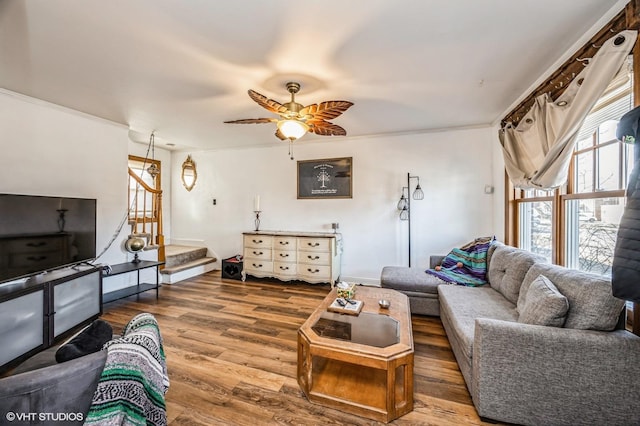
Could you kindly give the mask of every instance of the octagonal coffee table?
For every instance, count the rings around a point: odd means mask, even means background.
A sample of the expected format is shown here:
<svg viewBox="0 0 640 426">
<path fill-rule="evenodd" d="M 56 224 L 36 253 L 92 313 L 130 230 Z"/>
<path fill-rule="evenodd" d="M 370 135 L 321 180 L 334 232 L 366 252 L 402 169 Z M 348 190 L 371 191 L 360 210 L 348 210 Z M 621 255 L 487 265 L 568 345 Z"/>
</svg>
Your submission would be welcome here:
<svg viewBox="0 0 640 426">
<path fill-rule="evenodd" d="M 413 372 L 414 352 L 408 296 L 394 290 L 371 287 L 357 286 L 355 299 L 365 302 L 358 316 L 331 312 L 326 309 L 337 299 L 336 289 L 333 289 L 298 331 L 298 349 L 297 380 L 309 401 L 379 421 L 388 422 L 413 410 Z M 391 301 L 389 309 L 381 309 L 378 304 L 379 298 Z"/>
</svg>

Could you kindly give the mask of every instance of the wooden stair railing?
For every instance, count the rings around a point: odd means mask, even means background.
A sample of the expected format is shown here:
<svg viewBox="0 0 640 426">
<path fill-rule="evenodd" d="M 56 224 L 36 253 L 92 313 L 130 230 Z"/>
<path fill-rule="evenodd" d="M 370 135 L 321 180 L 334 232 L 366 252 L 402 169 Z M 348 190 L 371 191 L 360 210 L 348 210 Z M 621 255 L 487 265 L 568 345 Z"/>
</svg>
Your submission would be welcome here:
<svg viewBox="0 0 640 426">
<path fill-rule="evenodd" d="M 148 242 L 158 246 L 158 261 L 165 262 L 165 248 L 163 231 L 162 198 L 162 190 L 151 187 L 145 182 L 130 168 L 128 170 L 129 177 L 128 184 L 128 188 L 132 188 L 132 179 L 135 183 L 136 192 L 128 191 L 128 204 L 129 208 L 128 217 L 129 223 L 132 228 L 132 234 L 146 234 L 148 237 Z"/>
</svg>

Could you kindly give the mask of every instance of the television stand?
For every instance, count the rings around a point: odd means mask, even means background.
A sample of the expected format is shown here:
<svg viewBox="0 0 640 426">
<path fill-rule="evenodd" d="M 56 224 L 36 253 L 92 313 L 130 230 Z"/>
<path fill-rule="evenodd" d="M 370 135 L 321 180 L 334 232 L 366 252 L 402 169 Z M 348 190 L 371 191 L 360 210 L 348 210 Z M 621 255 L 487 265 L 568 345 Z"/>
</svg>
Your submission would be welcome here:
<svg viewBox="0 0 640 426">
<path fill-rule="evenodd" d="M 54 345 L 74 332 L 80 327 L 89 323 L 101 315 L 102 282 L 100 272 L 96 266 L 79 271 L 69 268 L 50 271 L 0 285 L 0 323 L 5 326 L 0 329 L 0 374 L 27 358 Z"/>
<path fill-rule="evenodd" d="M 160 285 L 159 278 L 159 266 L 164 265 L 165 262 L 140 260 L 138 263 L 128 262 L 111 265 L 111 272 L 107 275 L 103 275 L 103 279 L 127 273 L 136 272 L 137 276 L 137 284 L 135 285 L 116 290 L 103 294 L 102 303 L 104 304 L 132 296 L 134 295 L 139 296 L 140 293 L 155 289 L 156 291 L 156 299 L 158 298 Z M 140 270 L 156 267 L 156 280 L 155 284 L 151 283 L 140 283 Z"/>
</svg>

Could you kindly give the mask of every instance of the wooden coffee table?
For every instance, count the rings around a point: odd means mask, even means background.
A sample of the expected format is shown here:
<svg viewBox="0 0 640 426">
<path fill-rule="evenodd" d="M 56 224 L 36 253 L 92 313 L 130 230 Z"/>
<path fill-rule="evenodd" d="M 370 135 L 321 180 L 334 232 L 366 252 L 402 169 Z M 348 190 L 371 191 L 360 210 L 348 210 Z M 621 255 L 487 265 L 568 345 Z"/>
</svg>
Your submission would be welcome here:
<svg viewBox="0 0 640 426">
<path fill-rule="evenodd" d="M 371 287 L 357 286 L 355 299 L 364 301 L 364 306 L 358 316 L 330 312 L 326 309 L 338 297 L 334 288 L 298 331 L 298 349 L 297 380 L 309 401 L 386 423 L 413 410 L 413 372 L 414 352 L 408 296 L 394 290 Z M 390 309 L 381 309 L 378 304 L 379 298 L 391 301 Z"/>
</svg>

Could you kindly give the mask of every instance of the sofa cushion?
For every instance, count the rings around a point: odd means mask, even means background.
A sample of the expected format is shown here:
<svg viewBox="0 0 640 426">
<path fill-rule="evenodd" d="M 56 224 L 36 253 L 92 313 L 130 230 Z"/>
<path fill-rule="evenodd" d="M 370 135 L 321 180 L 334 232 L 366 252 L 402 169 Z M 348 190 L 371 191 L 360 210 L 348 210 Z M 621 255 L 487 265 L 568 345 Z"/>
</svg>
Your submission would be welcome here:
<svg viewBox="0 0 640 426">
<path fill-rule="evenodd" d="M 381 287 L 394 289 L 403 292 L 415 292 L 428 293 L 437 295 L 437 287 L 445 282 L 432 275 L 427 274 L 422 267 L 409 267 L 387 266 L 383 268 L 381 275 Z"/>
<path fill-rule="evenodd" d="M 566 268 L 554 264 L 535 263 L 523 279 L 522 290 L 518 302 L 518 309 L 521 310 L 525 301 L 525 295 L 533 281 L 541 274 L 547 277 L 568 300 L 569 308 L 564 326 L 565 328 L 609 331 L 614 329 L 625 303 L 623 300 L 613 297 L 610 279 L 606 277 Z"/>
<path fill-rule="evenodd" d="M 546 262 L 543 257 L 524 250 L 505 245 L 501 243 L 494 243 L 495 247 L 490 259 L 487 277 L 492 288 L 499 292 L 509 301 L 515 305 L 518 301 L 519 293 L 524 278 L 527 272 L 534 263 L 539 262 Z"/>
<path fill-rule="evenodd" d="M 561 294 L 552 282 L 545 275 L 540 275 L 533 280 L 526 293 L 523 305 L 519 309 L 519 315 L 518 322 L 529 324 L 558 327 L 562 327 L 565 321 L 569 306 L 567 298 Z"/>
<path fill-rule="evenodd" d="M 65 362 L 83 356 L 96 352 L 102 349 L 103 345 L 112 339 L 113 335 L 113 331 L 111 325 L 107 322 L 98 318 L 74 337 L 67 343 L 61 346 L 56 352 L 55 357 L 57 362 Z"/>
<path fill-rule="evenodd" d="M 472 352 L 476 318 L 488 318 L 515 322 L 519 318 L 514 305 L 508 301 L 498 292 L 489 287 L 467 287 L 451 285 L 440 285 L 438 289 L 440 301 L 441 318 L 446 316 L 452 328 L 452 335 L 447 335 L 453 347 L 458 345 L 467 358 L 472 358 Z"/>
</svg>

